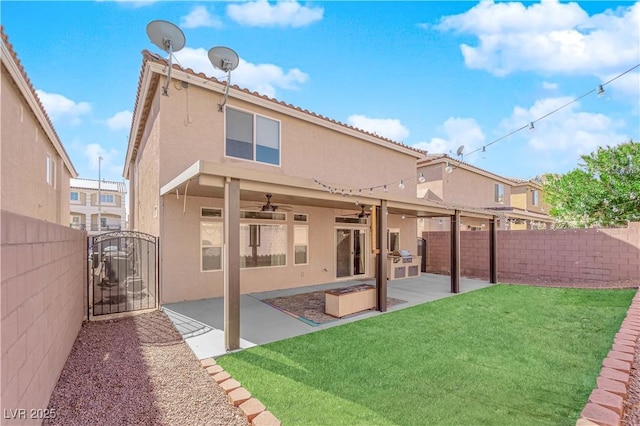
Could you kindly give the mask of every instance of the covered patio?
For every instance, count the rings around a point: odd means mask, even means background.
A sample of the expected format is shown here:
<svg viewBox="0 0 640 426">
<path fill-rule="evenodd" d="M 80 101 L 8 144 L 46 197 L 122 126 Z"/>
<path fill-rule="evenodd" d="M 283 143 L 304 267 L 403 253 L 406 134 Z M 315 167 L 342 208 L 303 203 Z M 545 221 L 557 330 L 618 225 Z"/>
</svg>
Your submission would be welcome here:
<svg viewBox="0 0 640 426">
<path fill-rule="evenodd" d="M 382 314 L 383 312 L 370 310 L 314 326 L 290 315 L 262 301 L 268 299 L 317 291 L 322 291 L 365 283 L 375 285 L 375 279 L 344 281 L 306 287 L 240 295 L 240 345 L 242 349 L 317 331 Z M 199 359 L 222 356 L 227 353 L 224 337 L 224 297 L 167 304 L 161 307 L 174 324 L 192 350 Z M 389 312 L 455 295 L 451 292 L 449 276 L 423 273 L 421 276 L 391 281 L 387 284 L 388 295 L 403 302 L 388 307 Z M 486 281 L 462 278 L 459 291 L 463 293 L 483 288 L 492 285 Z"/>
<path fill-rule="evenodd" d="M 440 283 L 443 296 L 461 292 L 460 259 L 460 217 L 465 216 L 487 219 L 489 223 L 490 267 L 490 282 L 496 283 L 496 246 L 497 230 L 495 213 L 487 210 L 444 205 L 426 200 L 418 200 L 412 193 L 405 195 L 385 191 L 366 194 L 348 195 L 351 190 L 327 191 L 327 186 L 314 180 L 236 168 L 199 160 L 161 188 L 160 193 L 165 201 L 164 211 L 172 209 L 170 214 L 163 214 L 160 226 L 167 232 L 180 229 L 186 223 L 183 218 L 192 197 L 199 197 L 203 200 L 219 200 L 223 227 L 222 263 L 224 297 L 213 299 L 221 306 L 202 309 L 216 315 L 217 323 L 202 323 L 217 330 L 224 336 L 224 349 L 231 351 L 256 343 L 263 343 L 297 335 L 288 333 L 277 335 L 279 327 L 260 329 L 260 324 L 271 324 L 263 318 L 256 328 L 250 322 L 255 313 L 251 310 L 252 300 L 259 301 L 262 289 L 241 287 L 241 268 L 247 282 L 259 283 L 264 277 L 260 271 L 250 271 L 241 267 L 239 234 L 242 203 L 263 201 L 265 194 L 273 195 L 281 203 L 322 210 L 332 222 L 334 215 L 356 215 L 363 204 L 371 208 L 368 228 L 370 236 L 364 245 L 370 264 L 366 278 L 375 287 L 377 312 L 387 312 L 387 296 L 395 297 L 392 289 L 397 285 L 388 279 L 387 263 L 388 259 L 387 238 L 391 221 L 396 228 L 401 222 L 414 223 L 420 219 L 438 216 L 451 216 L 451 277 L 438 277 L 435 282 Z M 318 280 L 319 275 L 331 268 L 316 268 L 299 274 L 299 279 L 316 280 L 312 284 L 332 282 L 331 276 Z M 334 232 L 335 226 L 326 221 L 322 231 L 310 230 L 311 234 L 319 235 L 329 229 Z M 303 292 L 308 286 L 299 285 L 279 292 Z M 291 282 L 291 276 L 284 275 L 285 269 L 268 274 L 272 280 L 276 272 L 282 272 L 281 281 Z M 175 272 L 169 279 L 164 275 L 167 280 L 175 283 L 185 279 Z M 423 299 L 403 299 L 419 303 L 429 300 L 426 295 Z M 335 287 L 346 287 L 346 280 L 341 280 Z M 164 259 L 178 258 L 179 252 L 168 256 Z M 167 266 L 165 273 L 180 265 Z M 193 317 L 188 316 L 184 323 L 189 323 Z M 182 306 L 181 302 L 165 306 Z M 196 327 L 200 334 L 204 327 Z M 297 334 L 306 332 L 304 327 Z M 264 291 L 273 295 L 276 291 Z M 408 237 L 404 232 L 405 244 Z"/>
</svg>

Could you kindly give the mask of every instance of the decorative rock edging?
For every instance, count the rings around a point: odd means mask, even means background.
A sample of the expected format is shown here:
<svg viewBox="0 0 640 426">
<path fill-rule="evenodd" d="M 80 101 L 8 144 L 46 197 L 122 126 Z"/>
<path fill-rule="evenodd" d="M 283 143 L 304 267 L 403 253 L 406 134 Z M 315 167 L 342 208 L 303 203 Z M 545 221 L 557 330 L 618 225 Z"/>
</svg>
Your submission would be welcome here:
<svg viewBox="0 0 640 426">
<path fill-rule="evenodd" d="M 612 349 L 602 363 L 603 367 L 598 378 L 596 387 L 589 397 L 588 401 L 575 425 L 578 426 L 590 426 L 594 425 L 607 426 L 619 426 L 624 412 L 624 401 L 628 396 L 628 386 L 630 379 L 631 368 L 636 354 L 636 346 L 640 333 L 640 292 L 637 291 L 618 332 L 615 336 Z"/>
<path fill-rule="evenodd" d="M 231 403 L 235 406 L 239 408 L 251 426 L 281 426 L 281 422 L 257 399 L 252 397 L 250 393 L 237 381 L 232 378 L 231 375 L 218 365 L 214 358 L 207 358 L 201 361 L 201 365 L 205 369 L 212 379 L 216 381 L 225 392 Z"/>
</svg>

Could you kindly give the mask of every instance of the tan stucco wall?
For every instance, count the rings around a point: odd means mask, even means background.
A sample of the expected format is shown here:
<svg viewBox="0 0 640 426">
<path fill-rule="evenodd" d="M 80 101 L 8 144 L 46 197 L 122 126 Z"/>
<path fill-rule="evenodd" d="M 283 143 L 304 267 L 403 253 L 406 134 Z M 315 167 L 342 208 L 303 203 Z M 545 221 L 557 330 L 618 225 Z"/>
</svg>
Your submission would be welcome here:
<svg viewBox="0 0 640 426">
<path fill-rule="evenodd" d="M 2 343 L 0 353 L 2 378 L 0 411 L 23 409 L 39 409 L 45 409 L 86 314 L 86 297 L 84 293 L 86 274 L 86 233 L 64 226 L 27 217 L 3 210 L 1 214 L 1 246 L 0 255 L 2 267 L 1 287 L 2 307 L 0 312 L 2 327 Z M 26 420 L 10 421 L 4 416 L 3 424 L 40 424 L 42 420 Z"/>
<path fill-rule="evenodd" d="M 71 176 L 51 142 L 46 135 L 9 76 L 9 72 L 3 66 L 1 72 L 1 110 L 2 124 L 0 128 L 0 171 L 1 193 L 0 202 L 3 210 L 68 226 L 69 210 L 69 180 Z M 46 158 L 48 154 L 56 164 L 55 186 L 49 185 L 46 179 Z"/>
<path fill-rule="evenodd" d="M 370 220 L 368 225 L 335 224 L 335 216 L 354 212 L 303 206 L 291 206 L 286 222 L 272 221 L 260 223 L 280 224 L 287 223 L 287 266 L 262 268 L 249 268 L 241 270 L 241 293 L 247 293 L 328 283 L 336 281 L 336 267 L 335 236 L 337 228 L 354 228 L 366 230 L 368 255 L 365 275 L 359 275 L 358 278 L 375 277 L 375 256 L 372 252 Z M 186 210 L 183 214 L 184 197 L 163 196 L 162 246 L 161 295 L 163 303 L 223 296 L 223 271 L 200 272 L 200 221 L 200 211 L 201 207 L 223 207 L 223 200 L 188 196 Z M 388 227 L 400 229 L 401 248 L 410 250 L 412 254 L 417 254 L 416 231 L 416 220 L 411 218 L 403 219 L 397 215 L 388 215 Z M 308 265 L 293 265 L 293 225 L 309 225 Z M 307 213 L 309 219 L 307 223 L 293 222 L 293 213 Z M 256 204 L 242 202 L 241 206 Z"/>
<path fill-rule="evenodd" d="M 136 217 L 132 220 L 135 225 L 132 229 L 156 236 L 160 236 L 160 219 L 161 213 L 159 193 L 160 189 L 159 177 L 160 169 L 166 166 L 160 164 L 160 156 L 161 152 L 160 143 L 161 138 L 159 109 L 160 105 L 160 96 L 158 92 L 154 100 L 149 118 L 143 136 L 142 143 L 131 173 L 135 176 L 134 181 L 135 185 L 130 185 L 133 189 L 130 195 L 134 204 L 129 214 Z M 169 158 L 168 163 L 173 162 Z"/>
<path fill-rule="evenodd" d="M 317 179 L 328 184 L 361 188 L 393 182 L 409 177 L 415 177 L 415 157 L 395 151 L 355 137 L 309 123 L 287 115 L 232 98 L 228 101 L 227 106 L 259 114 L 280 121 L 281 137 L 281 166 L 268 165 L 224 156 L 225 114 L 217 111 L 220 95 L 193 85 L 187 89 L 177 90 L 173 86 L 169 97 L 161 96 L 161 129 L 162 141 L 160 153 L 160 185 L 163 185 L 198 160 L 208 161 L 282 175 Z M 406 180 L 404 190 L 399 189 L 397 185 L 389 185 L 389 192 L 413 195 L 415 191 L 416 178 Z"/>
</svg>

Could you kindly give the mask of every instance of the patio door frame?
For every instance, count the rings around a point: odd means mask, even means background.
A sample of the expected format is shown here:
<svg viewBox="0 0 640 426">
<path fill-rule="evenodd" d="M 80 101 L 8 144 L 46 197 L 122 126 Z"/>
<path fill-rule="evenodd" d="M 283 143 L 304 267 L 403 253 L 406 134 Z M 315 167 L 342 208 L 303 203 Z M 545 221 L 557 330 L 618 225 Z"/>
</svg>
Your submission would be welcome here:
<svg viewBox="0 0 640 426">
<path fill-rule="evenodd" d="M 368 276 L 368 273 L 370 261 L 367 255 L 369 252 L 370 240 L 367 226 L 334 226 L 334 250 L 335 272 L 335 279 L 339 281 L 342 280 L 351 280 L 358 277 L 364 277 Z M 341 253 L 338 249 L 338 231 L 348 231 L 350 235 L 349 266 L 349 275 L 342 276 L 338 276 L 338 257 Z M 360 247 L 360 256 L 364 263 L 363 266 L 363 272 L 360 274 L 354 274 L 354 264 L 356 257 L 355 249 L 356 231 L 357 231 L 363 234 L 364 245 Z"/>
</svg>

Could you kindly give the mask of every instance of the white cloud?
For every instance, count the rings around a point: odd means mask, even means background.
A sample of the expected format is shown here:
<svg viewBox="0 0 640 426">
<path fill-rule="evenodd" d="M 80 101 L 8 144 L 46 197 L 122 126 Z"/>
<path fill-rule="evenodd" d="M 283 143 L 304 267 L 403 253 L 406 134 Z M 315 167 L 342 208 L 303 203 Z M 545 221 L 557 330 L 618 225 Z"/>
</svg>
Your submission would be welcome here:
<svg viewBox="0 0 640 426">
<path fill-rule="evenodd" d="M 223 26 L 222 22 L 219 17 L 210 14 L 205 6 L 196 6 L 189 14 L 182 17 L 180 22 L 180 26 L 186 28 L 194 28 L 205 27 L 220 28 Z"/>
<path fill-rule="evenodd" d="M 242 25 L 260 27 L 302 27 L 313 23 L 322 19 L 324 11 L 322 7 L 316 7 L 302 6 L 296 1 L 279 1 L 275 4 L 271 4 L 265 0 L 259 0 L 238 4 L 231 4 L 227 6 L 227 13 L 230 18 Z"/>
<path fill-rule="evenodd" d="M 123 130 L 129 130 L 131 126 L 132 112 L 127 110 L 125 110 L 117 113 L 111 117 L 107 119 L 107 124 L 110 129 L 114 131 Z"/>
<path fill-rule="evenodd" d="M 559 86 L 558 85 L 557 83 L 547 82 L 548 81 L 543 81 L 542 84 L 542 88 L 546 90 L 557 90 Z"/>
<path fill-rule="evenodd" d="M 231 74 L 232 84 L 236 84 L 241 87 L 249 89 L 271 97 L 275 97 L 277 89 L 296 90 L 304 83 L 308 80 L 309 76 L 297 68 L 286 70 L 274 64 L 254 64 L 246 61 L 240 57 L 239 65 Z M 208 75 L 220 78 L 225 77 L 224 73 L 214 68 L 209 61 L 206 50 L 202 48 L 195 49 L 186 47 L 175 54 L 181 64 L 186 67 L 191 68 L 197 72 L 202 72 Z"/>
<path fill-rule="evenodd" d="M 615 145 L 630 139 L 627 135 L 618 133 L 618 129 L 623 127 L 625 123 L 613 120 L 605 114 L 585 112 L 580 111 L 580 103 L 576 102 L 535 123 L 533 130 L 521 130 L 517 135 L 526 139 L 529 148 L 538 156 L 538 160 L 546 161 L 549 170 L 560 164 L 576 164 L 580 156 L 594 151 L 598 146 Z M 518 107 L 514 108 L 513 114 L 502 122 L 501 127 L 511 130 L 519 128 L 572 101 L 571 97 L 558 97 L 538 100 L 530 108 Z"/>
<path fill-rule="evenodd" d="M 477 37 L 478 45 L 474 47 L 464 43 L 460 47 L 466 64 L 469 68 L 486 70 L 500 77 L 518 71 L 535 71 L 545 73 L 577 74 L 603 76 L 610 73 L 619 72 L 636 64 L 640 47 L 640 2 L 625 8 L 610 10 L 590 17 L 577 3 L 560 3 L 554 0 L 548 0 L 525 7 L 522 3 L 495 3 L 491 1 L 483 1 L 465 13 L 444 17 L 436 27 L 441 30 L 451 30 Z"/>
<path fill-rule="evenodd" d="M 431 153 L 447 153 L 451 152 L 455 153 L 460 146 L 464 146 L 464 153 L 468 153 L 480 147 L 485 140 L 485 136 L 479 124 L 472 118 L 465 118 L 449 117 L 442 125 L 441 131 L 446 135 L 446 138 L 434 137 L 428 142 L 425 141 L 414 144 L 413 147 L 427 151 Z"/>
<path fill-rule="evenodd" d="M 120 175 L 123 169 L 122 165 L 123 159 L 121 159 L 117 150 L 113 149 L 107 149 L 96 143 L 90 143 L 92 144 L 85 145 L 83 154 L 88 159 L 89 170 L 95 172 L 95 176 L 89 178 L 97 178 L 99 167 L 103 177 L 110 175 Z M 103 157 L 101 162 L 98 157 Z"/>
<path fill-rule="evenodd" d="M 348 117 L 347 122 L 354 127 L 364 130 L 395 141 L 402 141 L 409 136 L 409 131 L 398 119 L 382 118 L 371 118 L 361 115 L 354 114 Z"/>
<path fill-rule="evenodd" d="M 77 125 L 81 123 L 81 116 L 88 114 L 91 110 L 91 105 L 86 102 L 81 102 L 77 103 L 74 101 L 69 99 L 62 95 L 44 92 L 43 90 L 35 90 L 47 113 L 53 122 L 67 122 L 73 125 Z"/>
</svg>

